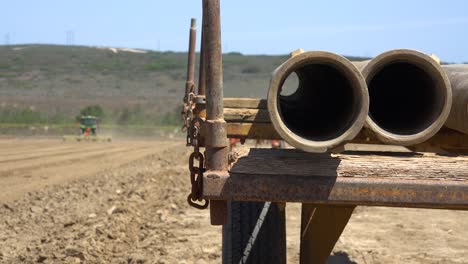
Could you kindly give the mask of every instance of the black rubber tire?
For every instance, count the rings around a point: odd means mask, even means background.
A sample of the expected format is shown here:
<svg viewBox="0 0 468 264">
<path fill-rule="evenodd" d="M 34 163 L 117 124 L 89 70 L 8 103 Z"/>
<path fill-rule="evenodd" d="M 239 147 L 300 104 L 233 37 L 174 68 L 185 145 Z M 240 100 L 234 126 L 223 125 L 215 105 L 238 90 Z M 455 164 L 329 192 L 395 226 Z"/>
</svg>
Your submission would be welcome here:
<svg viewBox="0 0 468 264">
<path fill-rule="evenodd" d="M 222 255 L 223 264 L 253 263 L 258 264 L 281 264 L 286 263 L 286 244 L 285 213 L 284 206 L 279 206 L 275 203 L 268 203 L 264 213 L 267 212 L 263 218 L 263 222 L 258 220 L 266 203 L 262 202 L 241 202 L 233 201 L 228 203 L 228 207 L 229 215 L 227 224 L 223 226 Z M 253 243 L 251 237 L 254 233 L 254 229 L 256 225 L 260 225 L 262 223 L 257 235 Z M 248 256 L 244 259 L 244 252 Z"/>
</svg>

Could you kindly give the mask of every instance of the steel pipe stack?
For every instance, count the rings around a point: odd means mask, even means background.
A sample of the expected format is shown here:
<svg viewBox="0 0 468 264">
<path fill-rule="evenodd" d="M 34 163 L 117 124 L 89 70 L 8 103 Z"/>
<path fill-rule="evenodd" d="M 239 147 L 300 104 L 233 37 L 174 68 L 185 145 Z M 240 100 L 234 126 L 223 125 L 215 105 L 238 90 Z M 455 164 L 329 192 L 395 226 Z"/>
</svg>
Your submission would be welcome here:
<svg viewBox="0 0 468 264">
<path fill-rule="evenodd" d="M 299 149 L 310 152 L 326 152 L 341 145 L 355 137 L 364 125 L 369 107 L 369 98 L 365 81 L 356 67 L 350 61 L 343 57 L 333 53 L 321 51 L 315 51 L 301 53 L 290 58 L 273 72 L 268 94 L 268 108 L 271 120 L 278 134 L 291 145 Z M 289 95 L 282 94 L 283 85 L 288 77 L 293 73 L 297 75 L 299 84 L 296 91 Z"/>
<path fill-rule="evenodd" d="M 290 58 L 273 72 L 268 93 L 268 109 L 271 121 L 278 134 L 291 145 L 299 149 L 310 152 L 327 152 L 353 139 L 365 125 L 381 143 L 405 146 L 420 144 L 432 137 L 444 126 L 468 135 L 468 65 L 441 65 L 432 57 L 418 51 L 405 49 L 399 49 L 385 52 L 368 61 L 351 63 L 347 59 L 333 53 L 321 51 L 304 52 Z M 298 82 L 296 91 L 287 95 L 283 92 L 286 81 L 294 72 L 297 76 Z"/>
</svg>

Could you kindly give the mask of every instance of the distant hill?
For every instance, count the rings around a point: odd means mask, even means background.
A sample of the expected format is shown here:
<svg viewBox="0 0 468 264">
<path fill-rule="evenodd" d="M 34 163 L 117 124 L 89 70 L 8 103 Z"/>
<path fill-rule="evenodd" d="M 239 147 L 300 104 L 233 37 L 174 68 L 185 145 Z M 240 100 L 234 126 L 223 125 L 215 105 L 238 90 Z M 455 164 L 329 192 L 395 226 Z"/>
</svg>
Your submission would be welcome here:
<svg viewBox="0 0 468 264">
<path fill-rule="evenodd" d="M 116 116 L 125 111 L 139 111 L 151 116 L 160 116 L 180 108 L 183 95 L 186 73 L 186 53 L 144 51 L 139 50 L 74 46 L 40 45 L 18 45 L 16 46 L 0 46 L 0 110 L 11 109 L 28 109 L 53 119 L 58 117 L 72 120 L 79 110 L 88 105 L 100 105 L 109 115 Z M 265 97 L 271 71 L 286 60 L 287 56 L 245 56 L 239 53 L 231 53 L 223 55 L 225 97 Z M 362 60 L 365 58 L 350 58 L 354 60 Z"/>
</svg>

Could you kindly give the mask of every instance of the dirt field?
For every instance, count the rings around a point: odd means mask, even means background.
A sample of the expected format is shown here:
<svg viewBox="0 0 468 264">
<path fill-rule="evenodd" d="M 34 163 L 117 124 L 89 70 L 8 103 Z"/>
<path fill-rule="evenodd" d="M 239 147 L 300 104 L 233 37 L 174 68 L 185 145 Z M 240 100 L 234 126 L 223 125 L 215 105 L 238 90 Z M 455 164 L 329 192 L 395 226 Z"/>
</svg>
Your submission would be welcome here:
<svg viewBox="0 0 468 264">
<path fill-rule="evenodd" d="M 221 227 L 210 227 L 208 211 L 201 211 L 189 208 L 185 201 L 189 186 L 186 160 L 189 153 L 182 141 L 143 141 L 139 140 L 117 141 L 110 143 L 63 143 L 59 140 L 43 139 L 0 139 L 0 263 L 221 263 Z M 468 212 L 358 207 L 336 247 L 332 263 L 468 263 Z M 288 263 L 297 263 L 299 247 L 299 218 L 300 206 L 296 204 L 287 204 L 288 226 Z"/>
</svg>

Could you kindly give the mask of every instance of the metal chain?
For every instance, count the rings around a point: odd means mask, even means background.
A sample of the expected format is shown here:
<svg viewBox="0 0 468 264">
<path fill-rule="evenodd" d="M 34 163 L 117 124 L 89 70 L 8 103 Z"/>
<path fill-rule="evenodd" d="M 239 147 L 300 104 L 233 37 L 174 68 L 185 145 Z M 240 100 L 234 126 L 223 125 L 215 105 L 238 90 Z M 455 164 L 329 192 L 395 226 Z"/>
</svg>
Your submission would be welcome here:
<svg viewBox="0 0 468 264">
<path fill-rule="evenodd" d="M 189 163 L 190 177 L 192 188 L 190 193 L 187 198 L 188 203 L 193 207 L 199 209 L 206 209 L 209 205 L 209 200 L 204 199 L 202 198 L 203 182 L 203 173 L 205 172 L 204 161 L 204 157 L 201 151 L 200 153 L 199 137 L 200 133 L 200 128 L 203 122 L 203 119 L 199 117 L 196 117 L 191 120 L 189 128 L 187 130 L 187 144 L 189 144 L 189 140 L 195 151 L 190 155 L 189 159 Z M 195 160 L 198 160 L 198 166 L 195 166 Z M 201 204 L 196 202 L 204 202 Z"/>
<path fill-rule="evenodd" d="M 187 131 L 193 118 L 193 110 L 195 106 L 194 100 L 195 96 L 195 92 L 190 92 L 185 96 L 184 101 L 184 103 L 182 115 L 184 122 L 182 129 L 183 131 Z M 189 139 L 187 138 L 187 145 L 191 145 L 192 144 L 188 142 Z"/>
<path fill-rule="evenodd" d="M 205 170 L 204 165 L 204 157 L 200 150 L 199 138 L 201 125 L 204 122 L 202 118 L 194 116 L 193 111 L 195 107 L 195 98 L 194 87 L 191 87 L 186 95 L 184 99 L 184 105 L 182 114 L 184 122 L 182 129 L 183 131 L 187 131 L 186 140 L 186 146 L 194 146 L 194 152 L 190 155 L 189 160 L 190 181 L 192 186 L 191 191 L 187 198 L 188 203 L 193 207 L 199 209 L 206 209 L 209 205 L 209 200 L 203 199 L 201 198 L 203 185 L 202 187 L 203 174 Z M 198 166 L 195 166 L 195 160 L 198 160 Z"/>
<path fill-rule="evenodd" d="M 194 152 L 190 155 L 189 160 L 190 181 L 192 186 L 191 191 L 187 198 L 188 203 L 192 206 L 198 209 L 203 209 L 207 208 L 209 204 L 209 200 L 203 199 L 201 198 L 202 194 L 202 184 L 203 174 L 205 170 L 204 165 L 204 156 L 200 151 L 199 138 L 201 125 L 204 122 L 202 118 L 198 117 L 194 117 L 193 111 L 195 107 L 195 98 L 194 87 L 192 86 L 189 90 L 184 99 L 184 104 L 182 114 L 184 122 L 182 130 L 187 132 L 186 139 L 186 146 L 194 146 Z M 195 166 L 195 160 L 198 160 L 198 166 Z"/>
</svg>

